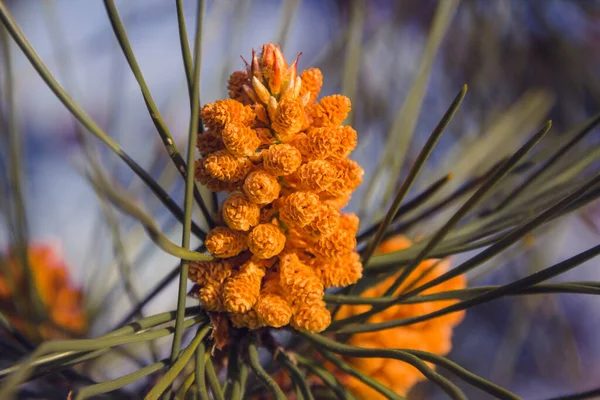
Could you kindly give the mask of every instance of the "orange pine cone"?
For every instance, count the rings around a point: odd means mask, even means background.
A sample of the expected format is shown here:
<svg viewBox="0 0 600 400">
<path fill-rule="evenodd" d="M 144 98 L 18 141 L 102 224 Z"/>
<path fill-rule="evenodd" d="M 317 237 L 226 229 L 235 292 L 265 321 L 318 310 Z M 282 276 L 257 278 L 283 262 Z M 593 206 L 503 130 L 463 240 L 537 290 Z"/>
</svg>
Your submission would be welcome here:
<svg viewBox="0 0 600 400">
<path fill-rule="evenodd" d="M 220 261 L 190 269 L 190 280 L 207 281 L 197 292 L 204 305 L 214 310 L 225 310 L 234 326 L 255 329 L 261 326 L 281 327 L 289 323 L 294 327 L 311 332 L 320 332 L 330 324 L 331 316 L 323 304 L 324 284 L 342 286 L 354 283 L 362 276 L 362 266 L 355 250 L 358 219 L 353 215 L 342 215 L 339 210 L 346 205 L 362 178 L 363 171 L 358 164 L 346 158 L 356 146 L 357 132 L 350 127 L 341 126 L 351 108 L 350 99 L 340 95 L 327 96 L 316 102 L 323 83 L 323 74 L 315 67 L 298 74 L 298 58 L 288 66 L 279 46 L 270 43 L 263 46 L 260 54 L 254 51 L 245 71 L 234 72 L 229 78 L 228 88 L 231 99 L 218 101 L 204 106 L 200 113 L 208 132 L 199 138 L 198 148 L 202 157 L 196 165 L 196 179 L 213 191 L 237 192 L 226 199 L 222 207 L 220 225 L 209 233 L 206 243 L 208 250 L 217 258 L 226 258 L 233 271 L 219 287 L 218 280 L 207 280 Z M 262 272 L 251 274 L 249 265 L 260 262 Z M 270 273 L 264 277 L 267 267 Z"/>
<path fill-rule="evenodd" d="M 83 292 L 71 282 L 69 270 L 57 249 L 50 244 L 31 244 L 27 250 L 28 266 L 31 272 L 34 286 L 47 313 L 51 323 L 42 323 L 38 325 L 33 325 L 26 320 L 17 316 L 7 315 L 11 323 L 33 338 L 51 339 L 64 338 L 66 334 L 59 328 L 78 334 L 84 334 L 87 329 L 87 316 L 83 304 Z M 7 262 L 0 270 L 0 301 L 8 307 L 14 303 L 16 293 L 26 286 L 24 268 L 14 254 L 10 253 L 1 257 Z M 10 273 L 10 280 L 3 274 Z"/>
<path fill-rule="evenodd" d="M 356 334 L 350 337 L 348 344 L 355 346 L 369 348 L 403 348 L 427 351 L 435 354 L 444 355 L 450 351 L 453 327 L 458 324 L 464 315 L 465 311 L 407 326 L 388 329 L 384 331 Z M 403 396 L 417 383 L 426 378 L 411 366 L 398 360 L 362 358 L 347 358 L 349 362 L 360 371 L 377 380 Z M 372 323 L 395 320 L 430 313 L 452 304 L 457 301 L 436 302 L 394 305 L 369 318 L 367 322 Z M 418 282 L 421 284 L 431 280 L 447 271 L 449 267 L 449 261 L 445 260 L 437 264 L 437 260 L 425 260 L 410 275 L 407 282 L 411 282 L 423 273 L 430 272 Z M 348 376 L 328 365 L 355 394 L 364 398 L 383 398 L 362 382 Z M 408 248 L 413 243 L 404 236 L 395 236 L 383 242 L 377 250 L 377 254 L 387 253 Z M 442 285 L 426 290 L 422 294 L 431 294 L 441 291 L 465 288 L 465 277 L 459 276 Z M 369 297 L 381 296 L 394 281 L 398 274 L 363 292 L 360 296 Z M 346 306 L 340 308 L 337 318 L 344 318 L 359 314 L 369 309 L 369 306 Z M 405 282 L 399 289 L 397 294 L 407 287 Z M 344 221 L 342 225 L 348 223 L 350 226 L 351 221 Z"/>
</svg>

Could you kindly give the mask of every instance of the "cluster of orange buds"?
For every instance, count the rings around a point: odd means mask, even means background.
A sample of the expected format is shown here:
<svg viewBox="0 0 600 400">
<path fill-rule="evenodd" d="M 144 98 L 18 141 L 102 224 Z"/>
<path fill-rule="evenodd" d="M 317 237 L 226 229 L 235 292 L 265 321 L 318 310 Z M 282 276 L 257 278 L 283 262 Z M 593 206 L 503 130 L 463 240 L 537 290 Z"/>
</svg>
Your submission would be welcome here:
<svg viewBox="0 0 600 400">
<path fill-rule="evenodd" d="M 266 44 L 259 56 L 253 52 L 251 62 L 246 64 L 246 70 L 234 72 L 229 79 L 229 98 L 205 105 L 200 112 L 206 131 L 198 135 L 198 147 L 201 157 L 196 164 L 196 179 L 214 192 L 225 191 L 231 193 L 221 206 L 218 226 L 208 233 L 205 243 L 208 251 L 218 260 L 191 265 L 189 278 L 197 284 L 192 291 L 208 311 L 227 312 L 233 325 L 253 329 L 264 326 L 281 327 L 290 324 L 296 329 L 312 332 L 322 331 L 331 323 L 331 316 L 322 299 L 325 289 L 332 286 L 341 287 L 355 283 L 362 275 L 362 265 L 355 249 L 358 218 L 353 214 L 344 214 L 340 212 L 362 180 L 363 171 L 357 163 L 347 158 L 356 146 L 357 134 L 351 127 L 342 125 L 350 110 L 350 99 L 340 95 L 327 96 L 317 101 L 323 79 L 322 72 L 314 67 L 297 74 L 298 57 L 289 67 L 277 45 Z"/>
<path fill-rule="evenodd" d="M 87 317 L 82 305 L 82 292 L 70 282 L 68 269 L 58 252 L 53 246 L 45 244 L 30 245 L 28 252 L 28 262 L 35 288 L 43 306 L 49 322 L 35 323 L 29 321 L 17 312 L 15 296 L 29 293 L 25 279 L 24 266 L 20 264 L 15 256 L 11 252 L 4 259 L 7 263 L 6 268 L 0 268 L 0 302 L 7 305 L 8 309 L 3 309 L 12 324 L 32 338 L 40 337 L 46 339 L 66 337 L 63 330 L 77 334 L 84 334 L 87 328 Z M 2 274 L 10 273 L 10 277 Z"/>
<path fill-rule="evenodd" d="M 389 329 L 382 331 L 356 334 L 350 337 L 347 344 L 365 348 L 401 348 L 425 351 L 443 356 L 451 350 L 451 341 L 453 329 L 464 317 L 464 310 L 411 325 Z M 350 363 L 364 374 L 375 379 L 403 396 L 417 383 L 425 378 L 420 372 L 410 365 L 398 360 L 377 358 L 346 358 Z M 448 300 L 392 306 L 368 319 L 369 324 L 414 317 L 434 312 L 455 303 L 455 300 Z M 422 262 L 411 274 L 396 294 L 403 292 L 416 278 L 419 285 L 430 281 L 448 271 L 450 264 L 449 259 L 439 260 L 430 259 Z M 333 369 L 339 379 L 360 398 L 369 399 L 383 399 L 387 398 L 359 380 L 338 370 L 328 363 L 327 368 Z M 388 253 L 402 250 L 411 246 L 411 241 L 403 236 L 395 236 L 382 243 L 377 253 Z M 425 291 L 421 294 L 430 294 L 443 291 L 463 289 L 466 285 L 465 276 L 458 276 Z M 399 274 L 396 274 L 362 293 L 362 297 L 380 297 L 393 283 Z M 337 318 L 342 319 L 370 310 L 370 305 L 347 305 L 341 307 Z"/>
</svg>

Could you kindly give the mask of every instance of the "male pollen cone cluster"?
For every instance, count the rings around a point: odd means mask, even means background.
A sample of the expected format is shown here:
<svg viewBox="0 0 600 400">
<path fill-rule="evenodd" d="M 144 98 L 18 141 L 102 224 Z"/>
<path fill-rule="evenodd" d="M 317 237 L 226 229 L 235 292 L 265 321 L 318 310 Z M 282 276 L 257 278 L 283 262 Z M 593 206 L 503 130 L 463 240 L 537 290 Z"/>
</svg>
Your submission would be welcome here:
<svg viewBox="0 0 600 400">
<path fill-rule="evenodd" d="M 355 283 L 362 275 L 362 265 L 355 249 L 358 217 L 340 212 L 362 180 L 363 171 L 357 163 L 347 158 L 356 146 L 357 132 L 350 127 L 341 125 L 350 111 L 350 99 L 340 95 L 327 96 L 317 101 L 323 78 L 320 70 L 312 67 L 298 75 L 297 60 L 289 67 L 277 45 L 265 44 L 259 56 L 253 52 L 251 63 L 246 63 L 246 70 L 234 72 L 230 77 L 228 86 L 230 98 L 205 105 L 200 112 L 206 131 L 198 135 L 198 149 L 201 157 L 196 164 L 196 179 L 214 192 L 226 191 L 230 194 L 220 209 L 220 225 L 208 233 L 205 244 L 216 260 L 191 264 L 189 278 L 196 283 L 191 294 L 197 296 L 207 311 L 227 312 L 233 326 L 254 329 L 265 326 L 278 328 L 290 324 L 297 329 L 310 332 L 321 332 L 331 323 L 331 316 L 322 299 L 325 289 L 333 286 L 342 287 Z"/>
<path fill-rule="evenodd" d="M 70 282 L 68 269 L 55 248 L 47 244 L 32 244 L 28 250 L 28 262 L 35 288 L 46 313 L 47 322 L 33 323 L 19 316 L 28 310 L 20 310 L 15 307 L 18 303 L 15 297 L 19 295 L 26 295 L 29 291 L 25 278 L 24 266 L 19 264 L 14 254 L 10 253 L 3 259 L 7 261 L 7 266 L 0 266 L 0 303 L 6 304 L 9 308 L 2 308 L 12 324 L 32 338 L 53 339 L 66 337 L 62 329 L 77 334 L 84 334 L 87 328 L 87 317 L 82 305 L 82 292 Z"/>
<path fill-rule="evenodd" d="M 425 351 L 443 356 L 451 351 L 451 341 L 453 329 L 464 318 L 464 310 L 419 323 L 375 332 L 355 334 L 348 339 L 348 344 L 365 348 L 401 348 Z M 403 396 L 417 383 L 425 378 L 420 372 L 410 365 L 399 360 L 376 358 L 346 358 L 350 363 L 362 373 L 377 380 Z M 369 324 L 414 317 L 434 312 L 455 303 L 454 300 L 407 304 L 403 304 L 390 307 L 368 319 Z M 411 274 L 406 281 L 396 292 L 400 293 L 417 278 L 420 285 L 430 281 L 448 271 L 450 264 L 449 259 L 439 260 L 424 260 Z M 359 380 L 340 371 L 330 364 L 326 364 L 329 369 L 333 370 L 341 381 L 361 399 L 383 399 L 387 398 Z M 379 254 L 403 250 L 411 246 L 411 241 L 403 236 L 395 236 L 382 243 L 377 250 Z M 422 292 L 422 294 L 432 294 L 437 292 L 463 289 L 466 285 L 465 276 L 461 275 Z M 361 297 L 381 297 L 399 275 L 396 274 L 362 293 Z M 370 310 L 370 305 L 345 305 L 340 308 L 337 318 L 342 319 Z"/>
</svg>

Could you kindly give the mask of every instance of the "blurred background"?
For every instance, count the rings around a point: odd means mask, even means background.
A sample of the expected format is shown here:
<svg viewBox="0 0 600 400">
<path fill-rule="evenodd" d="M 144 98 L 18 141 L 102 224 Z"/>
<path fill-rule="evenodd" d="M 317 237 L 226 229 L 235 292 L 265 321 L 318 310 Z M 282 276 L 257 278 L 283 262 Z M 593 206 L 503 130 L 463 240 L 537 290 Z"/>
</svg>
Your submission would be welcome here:
<svg viewBox="0 0 600 400">
<path fill-rule="evenodd" d="M 363 228 L 384 214 L 395 185 L 401 182 L 424 142 L 464 83 L 470 85 L 467 97 L 439 143 L 409 197 L 449 172 L 454 177 L 438 196 L 450 192 L 512 152 L 549 118 L 554 124 L 547 143 L 562 143 L 561 136 L 600 110 L 600 1 L 538 0 L 470 0 L 441 2 L 425 0 L 250 0 L 207 1 L 203 41 L 201 104 L 227 97 L 226 80 L 231 72 L 244 68 L 240 55 L 247 59 L 266 42 L 280 43 L 289 62 L 301 51 L 300 68 L 320 67 L 326 80 L 321 94 L 344 93 L 353 101 L 352 123 L 359 133 L 359 146 L 352 156 L 366 171 L 365 180 L 346 209 L 359 213 Z M 23 149 L 22 174 L 29 238 L 36 242 L 52 242 L 66 260 L 74 281 L 83 287 L 86 306 L 94 316 L 91 333 L 103 333 L 127 314 L 132 304 L 119 283 L 112 232 L 101 203 L 81 170 L 85 159 L 73 119 L 10 39 L 17 118 Z M 504 299 L 470 309 L 463 323 L 455 331 L 451 359 L 468 369 L 529 399 L 542 399 L 591 388 L 600 381 L 600 299 L 593 296 L 547 295 Z M 184 184 L 167 156 L 147 112 L 137 84 L 120 49 L 101 0 L 4 1 L 38 53 L 63 86 L 83 109 L 182 204 Z M 157 104 L 180 149 L 186 149 L 189 102 L 181 55 L 174 2 L 155 0 L 121 0 L 117 4 L 140 67 Z M 600 203 L 596 202 L 554 222 L 469 276 L 470 284 L 503 284 L 565 259 L 598 243 L 600 228 Z M 178 263 L 154 247 L 138 224 L 117 212 L 118 223 L 125 256 L 135 272 L 134 291 L 144 295 Z M 180 241 L 180 227 L 127 166 L 91 135 L 88 142 L 115 184 L 124 187 L 150 212 L 173 241 Z M 176 289 L 174 281 L 143 310 L 147 315 L 175 308 Z M 591 260 L 560 279 L 599 280 L 598 261 Z M 413 237 L 431 233 L 448 214 L 443 212 L 405 233 Z M 425 382 L 413 390 L 410 398 L 445 398 Z M 600 146 L 600 135 L 594 131 L 570 156 Z M 195 25 L 195 1 L 184 1 L 189 33 Z M 8 148 L 5 134 L 0 135 L 0 166 L 7 172 Z M 7 248 L 10 238 L 6 218 L 0 231 L 0 248 Z M 2 173 L 2 197 L 8 196 L 8 174 Z M 469 398 L 485 398 L 474 389 L 464 387 Z M 0 78 L 4 83 L 7 71 L 0 68 Z M 473 254 L 455 256 L 457 263 Z M 105 371 L 108 378 L 123 371 Z"/>
</svg>

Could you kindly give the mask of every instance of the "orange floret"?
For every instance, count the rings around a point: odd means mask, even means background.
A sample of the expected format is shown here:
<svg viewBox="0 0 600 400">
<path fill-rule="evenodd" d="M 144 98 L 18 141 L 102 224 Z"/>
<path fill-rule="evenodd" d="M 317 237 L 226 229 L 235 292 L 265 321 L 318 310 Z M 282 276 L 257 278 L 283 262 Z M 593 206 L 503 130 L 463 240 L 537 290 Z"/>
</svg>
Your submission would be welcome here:
<svg viewBox="0 0 600 400">
<path fill-rule="evenodd" d="M 221 138 L 209 130 L 197 135 L 197 147 L 199 152 L 202 156 L 206 156 L 209 154 L 225 148 L 224 144 Z"/>
<path fill-rule="evenodd" d="M 243 124 L 234 122 L 227 124 L 223 130 L 222 135 L 223 144 L 231 154 L 237 157 L 250 156 L 254 154 L 256 150 L 260 145 L 261 141 L 255 130 Z"/>
<path fill-rule="evenodd" d="M 338 170 L 330 162 L 323 160 L 314 160 L 302 165 L 296 172 L 292 178 L 299 181 L 299 189 L 304 190 L 324 191 L 333 184 L 338 174 Z"/>
<path fill-rule="evenodd" d="M 349 156 L 356 146 L 357 142 L 357 133 L 352 127 L 346 126 L 327 126 L 323 127 L 308 129 L 305 140 L 299 147 L 304 147 L 304 154 L 311 159 L 326 159 L 328 158 L 341 160 Z"/>
<path fill-rule="evenodd" d="M 336 126 L 341 124 L 346 118 L 351 109 L 351 103 L 348 97 L 341 95 L 333 95 L 324 97 L 317 103 L 309 107 L 309 115 L 312 120 L 312 124 L 316 127 L 331 126 Z"/>
<path fill-rule="evenodd" d="M 443 356 L 450 351 L 452 331 L 464 316 L 464 310 L 420 323 L 386 330 L 381 332 L 373 332 L 353 335 L 348 341 L 350 345 L 367 348 L 405 348 L 426 351 Z M 425 378 L 413 367 L 398 360 L 361 358 L 348 358 L 349 362 L 363 373 L 377 380 L 403 396 L 417 383 Z M 430 313 L 457 302 L 453 300 L 448 301 L 395 305 L 369 318 L 367 322 L 372 323 L 401 319 Z M 428 272 L 418 283 L 422 284 L 431 280 L 447 271 L 449 267 L 449 261 L 425 260 L 414 271 L 396 293 L 402 292 L 408 284 L 423 274 Z M 362 398 L 376 399 L 385 398 L 363 383 L 336 370 L 341 380 L 356 394 Z M 395 236 L 382 243 L 376 252 L 385 253 L 402 250 L 411 246 L 410 240 L 402 236 Z M 462 275 L 443 284 L 427 290 L 421 294 L 427 294 L 464 288 L 466 283 Z M 361 296 L 368 297 L 382 296 L 399 274 L 397 274 L 362 293 Z M 364 312 L 369 306 L 342 306 L 337 318 L 344 318 Z"/>
<path fill-rule="evenodd" d="M 319 193 L 319 197 L 322 203 L 341 209 L 345 207 L 349 202 L 351 198 L 351 194 L 331 195 L 324 192 Z"/>
<path fill-rule="evenodd" d="M 280 284 L 286 298 L 291 305 L 293 309 L 303 304 L 313 304 L 322 300 L 324 293 L 324 287 L 320 280 L 311 267 L 301 262 L 296 253 L 289 253 L 281 257 L 280 268 Z"/>
<path fill-rule="evenodd" d="M 322 237 L 326 237 L 334 233 L 338 228 L 340 224 L 340 214 L 339 209 L 333 206 L 325 204 L 321 204 L 317 216 L 309 224 L 302 228 L 302 232 L 307 234 L 311 239 L 318 239 Z"/>
<path fill-rule="evenodd" d="M 214 228 L 208 232 L 205 242 L 207 250 L 214 256 L 220 258 L 227 258 L 234 257 L 247 248 L 247 238 L 242 233 L 234 231 L 226 227 L 219 226 Z"/>
<path fill-rule="evenodd" d="M 357 232 L 359 228 L 359 219 L 357 215 L 353 213 L 343 213 L 340 218 L 340 228 L 349 230 L 353 232 Z"/>
<path fill-rule="evenodd" d="M 309 246 L 309 242 L 311 238 L 307 237 L 302 228 L 288 228 L 286 235 L 286 246 L 285 251 L 289 251 L 293 252 L 306 250 Z"/>
<path fill-rule="evenodd" d="M 300 96 L 302 97 L 309 93 L 309 103 L 313 103 L 317 98 L 322 87 L 323 83 L 323 75 L 319 68 L 311 68 L 310 69 L 304 70 L 301 74 L 302 83 L 302 87 L 300 92 Z"/>
<path fill-rule="evenodd" d="M 189 294 L 189 295 L 198 299 L 202 305 L 205 310 L 215 312 L 220 312 L 225 311 L 222 300 L 222 283 L 215 281 L 210 281 L 202 286 L 198 285 L 194 285 Z"/>
<path fill-rule="evenodd" d="M 226 182 L 237 182 L 243 180 L 253 166 L 250 160 L 244 157 L 236 157 L 226 150 L 219 150 L 209 155 L 203 159 L 203 166 L 210 177 Z"/>
<path fill-rule="evenodd" d="M 248 75 L 246 71 L 234 71 L 230 76 L 227 87 L 229 91 L 229 97 L 234 100 L 238 101 L 244 104 L 249 104 L 250 100 L 248 96 L 244 91 L 243 86 L 248 84 Z"/>
<path fill-rule="evenodd" d="M 246 178 L 243 186 L 243 190 L 249 200 L 256 204 L 261 205 L 269 204 L 278 198 L 280 193 L 281 187 L 276 177 L 269 173 L 263 170 L 258 170 L 250 173 Z"/>
<path fill-rule="evenodd" d="M 260 140 L 262 145 L 266 145 L 269 146 L 273 145 L 276 141 L 277 140 L 273 133 L 270 129 L 258 127 L 255 129 Z M 267 151 L 265 150 L 257 152 L 255 155 L 251 156 L 254 157 L 260 157 L 261 161 L 264 154 Z"/>
<path fill-rule="evenodd" d="M 292 98 L 285 98 L 280 101 L 276 110 L 275 115 L 271 115 L 272 123 L 272 127 L 279 135 L 281 140 L 288 141 L 292 136 L 300 131 L 304 123 L 305 114 L 304 113 L 304 108 L 300 101 L 300 100 Z"/>
<path fill-rule="evenodd" d="M 217 281 L 221 283 L 232 274 L 232 267 L 229 262 L 212 260 L 213 261 L 202 261 L 190 263 L 188 271 L 188 278 L 192 281 L 200 285 L 203 285 L 211 281 Z"/>
<path fill-rule="evenodd" d="M 236 187 L 240 182 L 225 182 L 217 179 L 210 175 L 206 169 L 205 163 L 206 159 L 202 159 L 195 162 L 195 179 L 203 185 L 207 187 L 210 191 L 215 192 L 219 192 L 226 191 L 230 192 L 236 189 Z"/>
<path fill-rule="evenodd" d="M 249 250 L 257 257 L 261 259 L 268 259 L 277 255 L 284 249 L 286 241 L 286 237 L 282 229 L 273 224 L 267 223 L 256 226 L 248 236 L 248 242 Z"/>
<path fill-rule="evenodd" d="M 311 192 L 295 192 L 282 198 L 282 204 L 280 210 L 280 217 L 282 221 L 292 226 L 302 227 L 310 223 L 318 215 L 320 202 L 317 194 Z"/>
<path fill-rule="evenodd" d="M 302 162 L 302 157 L 299 150 L 289 144 L 274 144 L 267 151 L 263 152 L 263 161 L 265 170 L 277 176 L 283 176 L 288 175 L 296 171 L 300 166 Z"/>
<path fill-rule="evenodd" d="M 337 174 L 333 184 L 327 188 L 325 192 L 329 195 L 334 197 L 346 195 L 354 191 L 361 183 L 364 172 L 357 162 L 349 159 L 342 159 L 331 163 L 335 166 Z"/>
<path fill-rule="evenodd" d="M 317 260 L 312 265 L 315 271 L 320 278 L 325 288 L 336 287 L 344 287 L 356 283 L 362 276 L 363 267 L 360 260 L 360 256 L 355 250 L 332 260 Z"/>
<path fill-rule="evenodd" d="M 307 134 L 303 132 L 299 132 L 290 139 L 288 143 L 299 151 L 301 155 L 303 163 L 313 159 L 317 158 L 312 156 L 310 148 L 308 146 L 307 138 Z"/>
<path fill-rule="evenodd" d="M 331 324 L 331 315 L 329 311 L 322 300 L 313 304 L 302 304 L 295 308 L 294 309 L 291 321 L 291 325 L 293 328 L 311 333 L 317 333 L 326 329 Z"/>
<path fill-rule="evenodd" d="M 261 286 L 261 281 L 265 274 L 265 264 L 256 260 L 250 260 L 241 267 L 239 272 L 226 280 L 223 286 L 223 301 L 226 311 L 236 313 L 245 313 L 252 309 L 259 297 Z"/>
<path fill-rule="evenodd" d="M 256 226 L 259 222 L 260 210 L 259 206 L 251 201 L 245 194 L 235 193 L 224 201 L 222 211 L 223 220 L 231 229 L 243 231 L 248 231 L 251 227 Z"/>
<path fill-rule="evenodd" d="M 266 277 L 265 277 L 259 299 L 255 307 L 255 309 L 260 319 L 267 325 L 276 328 L 283 327 L 289 323 L 292 314 L 292 310 L 288 303 L 285 299 L 281 288 L 279 284 L 279 275 L 276 273 L 271 273 Z"/>
<path fill-rule="evenodd" d="M 324 237 L 315 242 L 311 248 L 311 251 L 316 255 L 322 258 L 331 260 L 344 255 L 350 252 L 355 248 L 357 243 L 355 235 L 355 232 L 349 230 L 341 229 L 336 234 Z"/>
<path fill-rule="evenodd" d="M 260 318 L 255 310 L 251 310 L 245 313 L 230 313 L 228 314 L 233 326 L 239 328 L 258 329 L 264 325 Z"/>
<path fill-rule="evenodd" d="M 222 132 L 226 124 L 234 122 L 240 122 L 244 124 L 250 123 L 255 117 L 255 115 L 251 107 L 247 106 L 237 101 L 229 99 L 218 100 L 214 103 L 210 103 L 204 106 L 201 111 L 201 115 L 202 121 L 207 128 L 218 134 Z"/>
<path fill-rule="evenodd" d="M 261 212 L 260 217 L 259 219 L 260 223 L 271 223 L 273 219 L 276 215 L 278 211 L 278 209 L 273 205 L 275 204 L 272 204 L 261 208 Z"/>
<path fill-rule="evenodd" d="M 349 126 L 344 126 L 339 134 L 339 145 L 335 151 L 331 155 L 332 158 L 341 159 L 348 157 L 352 152 L 355 148 L 357 144 L 358 136 L 356 130 Z"/>
<path fill-rule="evenodd" d="M 342 141 L 343 127 L 339 126 L 328 126 L 324 127 L 321 127 L 309 129 L 306 134 L 306 138 L 303 144 L 305 147 L 305 154 L 312 159 L 325 159 L 333 155 L 340 153 L 339 149 Z"/>
</svg>

